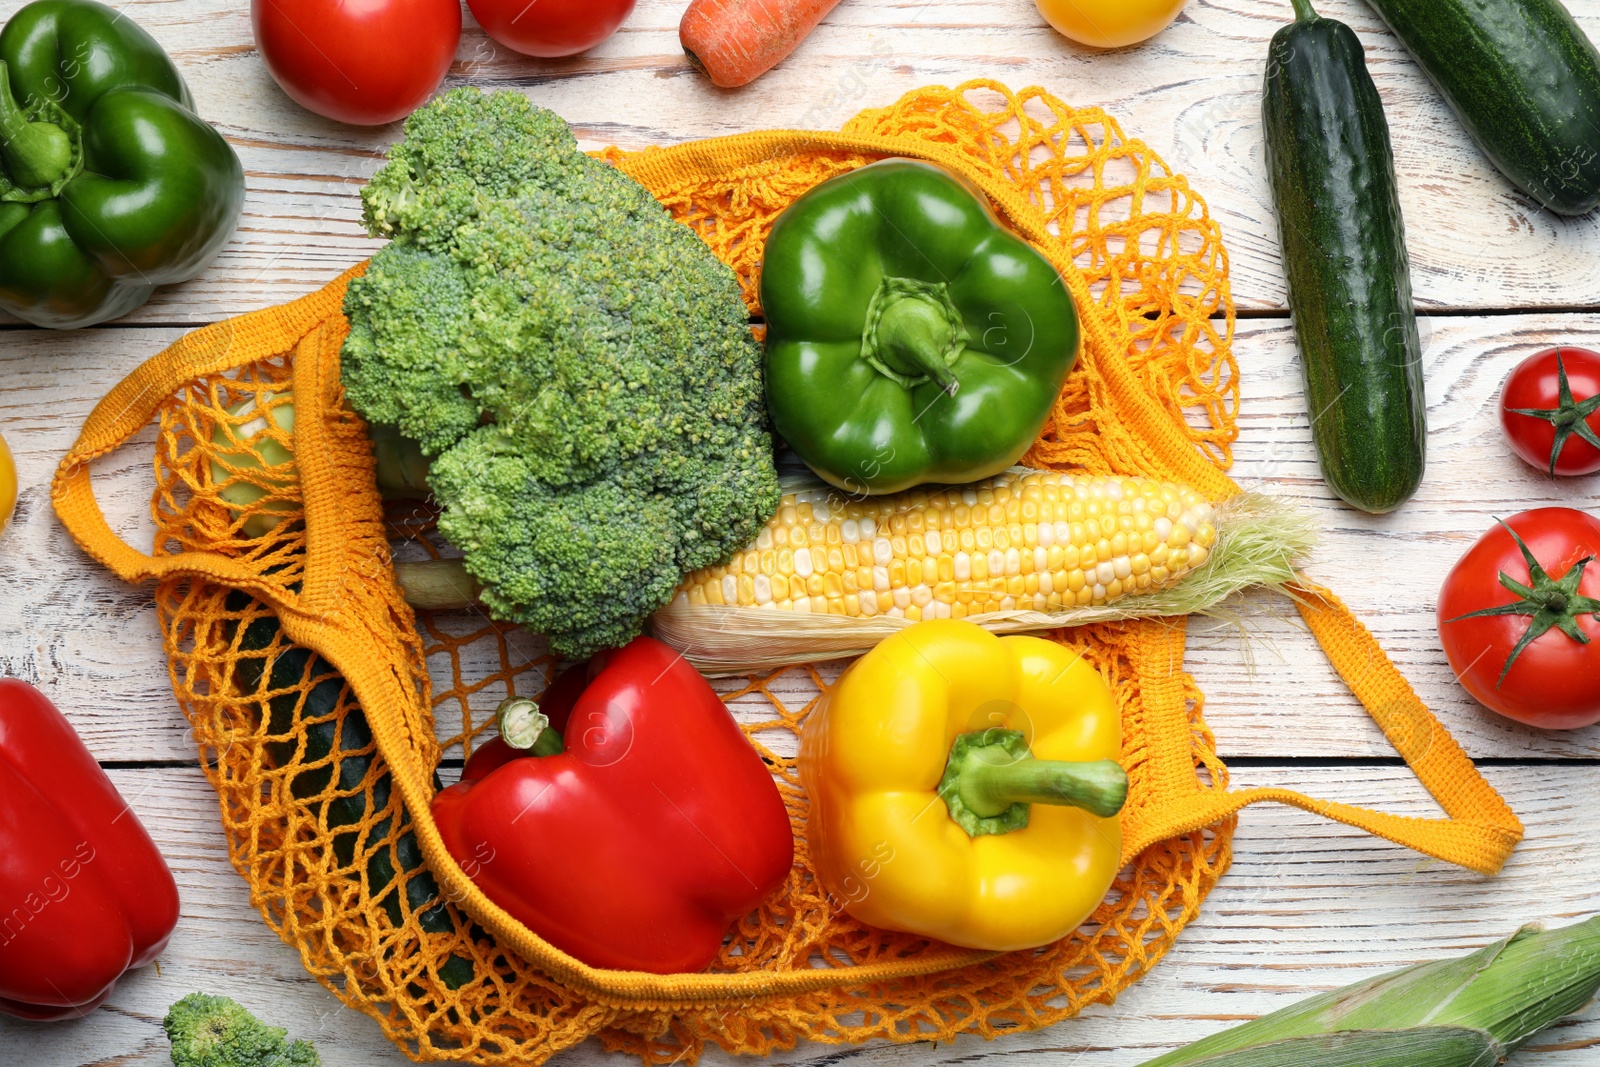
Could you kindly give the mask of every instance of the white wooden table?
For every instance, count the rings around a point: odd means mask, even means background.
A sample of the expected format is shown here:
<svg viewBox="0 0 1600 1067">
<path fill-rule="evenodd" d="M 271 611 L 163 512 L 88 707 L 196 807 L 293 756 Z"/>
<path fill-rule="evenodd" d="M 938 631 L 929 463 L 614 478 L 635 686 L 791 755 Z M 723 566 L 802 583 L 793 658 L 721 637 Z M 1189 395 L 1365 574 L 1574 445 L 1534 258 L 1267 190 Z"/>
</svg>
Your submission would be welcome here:
<svg viewBox="0 0 1600 1067">
<path fill-rule="evenodd" d="M 1067 1064 L 1120 1067 L 1307 995 L 1413 961 L 1476 947 L 1528 920 L 1570 921 L 1600 907 L 1600 851 L 1594 843 L 1600 731 L 1546 734 L 1512 725 L 1478 708 L 1453 682 L 1431 621 L 1435 593 L 1449 566 L 1494 517 L 1546 502 L 1594 506 L 1595 478 L 1549 482 L 1503 447 L 1493 408 L 1502 377 L 1522 356 L 1557 341 L 1600 347 L 1600 216 L 1561 220 L 1516 194 L 1477 152 L 1411 60 L 1360 0 L 1320 0 L 1321 13 L 1350 23 L 1364 42 L 1393 130 L 1427 369 L 1430 433 L 1428 475 L 1417 497 L 1392 517 L 1372 518 L 1337 504 L 1318 478 L 1264 171 L 1259 106 L 1268 37 L 1291 16 L 1287 0 L 1194 0 L 1177 23 L 1147 47 L 1104 55 L 1080 50 L 1048 30 L 1028 0 L 846 0 L 787 63 L 743 91 L 715 91 L 685 63 L 674 31 L 685 0 L 643 0 L 622 31 L 588 56 L 541 62 L 507 53 L 469 23 L 448 83 L 517 88 L 572 122 L 585 146 L 641 147 L 762 127 L 830 127 L 917 86 L 991 76 L 1018 88 L 1038 83 L 1071 103 L 1103 105 L 1193 182 L 1223 226 L 1240 318 L 1236 348 L 1244 386 L 1235 477 L 1296 500 L 1317 513 L 1325 539 L 1312 573 L 1348 600 L 1526 823 L 1527 839 L 1501 876 L 1487 880 L 1289 809 L 1250 808 L 1241 819 L 1233 868 L 1163 964 L 1117 1003 L 1042 1032 L 935 1047 L 798 1048 L 785 1062 Z M 214 266 L 193 283 L 164 290 L 126 321 L 65 335 L 0 322 L 0 425 L 19 461 L 23 495 L 14 524 L 0 539 L 0 672 L 32 680 L 63 708 L 162 846 L 182 888 L 183 919 L 161 964 L 125 979 L 107 1005 L 79 1023 L 47 1027 L 0 1021 L 0 1063 L 41 1067 L 167 1065 L 159 1022 L 168 1003 L 195 989 L 230 995 L 318 1044 L 329 1067 L 373 1067 L 406 1063 L 366 1018 L 341 1009 L 261 923 L 226 858 L 214 797 L 194 764 L 191 738 L 171 696 L 149 591 L 117 584 L 70 543 L 48 506 L 48 479 L 93 403 L 132 368 L 192 326 L 289 299 L 318 287 L 376 247 L 360 230 L 358 191 L 399 129 L 355 130 L 304 113 L 274 86 L 254 52 L 245 0 L 119 0 L 177 58 L 204 114 L 236 146 L 248 177 L 244 221 Z M 1324 797 L 1425 815 L 1436 809 L 1329 668 L 1284 601 L 1253 600 L 1248 651 L 1231 628 L 1196 622 L 1188 662 L 1207 694 L 1206 713 L 1238 785 L 1293 785 Z M 112 522 L 148 544 L 148 437 L 98 467 Z M 1516 1061 L 1537 1067 L 1579 1067 L 1600 1061 L 1600 1011 L 1593 1010 L 1540 1036 Z M 1600 0 L 1568 0 L 1587 32 L 1600 39 Z M 591 1066 L 608 1057 L 590 1044 L 565 1059 Z M 0 0 L 6 18 L 21 0 Z"/>
</svg>

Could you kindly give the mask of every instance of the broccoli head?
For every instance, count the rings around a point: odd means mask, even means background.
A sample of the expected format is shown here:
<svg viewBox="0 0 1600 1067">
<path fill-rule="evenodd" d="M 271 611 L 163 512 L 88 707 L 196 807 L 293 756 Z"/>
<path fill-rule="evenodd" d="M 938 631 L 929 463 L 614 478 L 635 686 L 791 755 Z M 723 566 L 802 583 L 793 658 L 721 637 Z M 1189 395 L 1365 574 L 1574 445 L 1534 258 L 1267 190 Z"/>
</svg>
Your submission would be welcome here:
<svg viewBox="0 0 1600 1067">
<path fill-rule="evenodd" d="M 492 613 L 545 633 L 556 652 L 580 657 L 628 641 L 689 571 L 716 564 L 752 540 L 778 505 L 780 493 L 765 422 L 760 350 L 751 333 L 735 276 L 688 227 L 675 221 L 646 189 L 614 168 L 580 152 L 565 122 L 516 93 L 460 89 L 444 94 L 408 118 L 403 139 L 362 194 L 369 231 L 392 238 L 348 289 L 342 373 L 349 401 L 369 422 L 394 426 L 430 456 L 429 484 L 442 509 L 440 532 L 461 549 Z"/>
<path fill-rule="evenodd" d="M 321 1067 L 321 1060 L 314 1047 L 306 1041 L 287 1042 L 285 1029 L 264 1025 L 239 1004 L 229 998 L 193 993 L 173 1004 L 162 1023 L 172 1047 L 171 1058 L 175 1067 Z"/>
</svg>

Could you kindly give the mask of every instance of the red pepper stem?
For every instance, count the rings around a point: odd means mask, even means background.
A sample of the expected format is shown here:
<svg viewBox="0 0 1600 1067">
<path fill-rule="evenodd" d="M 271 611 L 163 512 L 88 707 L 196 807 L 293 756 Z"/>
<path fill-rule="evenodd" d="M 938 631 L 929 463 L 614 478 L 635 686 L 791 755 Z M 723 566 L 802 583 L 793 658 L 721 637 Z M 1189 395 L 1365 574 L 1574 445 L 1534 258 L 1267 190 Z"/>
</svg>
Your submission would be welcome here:
<svg viewBox="0 0 1600 1067">
<path fill-rule="evenodd" d="M 1082 761 L 1035 760 L 1023 735 L 1018 731 L 993 728 L 957 736 L 937 792 L 946 802 L 951 818 L 971 835 L 1011 833 L 1028 825 L 1030 806 L 1037 803 L 1078 807 L 1104 819 L 1117 815 L 1125 805 L 1129 781 L 1121 765 L 1112 760 Z"/>
<path fill-rule="evenodd" d="M 496 712 L 501 738 L 512 748 L 528 751 L 535 756 L 557 755 L 565 750 L 561 734 L 550 726 L 548 717 L 540 710 L 536 702 L 528 698 L 512 697 L 502 702 Z"/>
<path fill-rule="evenodd" d="M 44 189 L 65 177 L 72 164 L 73 148 L 71 136 L 59 126 L 52 123 L 31 121 L 17 102 L 11 88 L 7 64 L 0 60 L 0 158 L 14 183 L 27 189 Z"/>
</svg>

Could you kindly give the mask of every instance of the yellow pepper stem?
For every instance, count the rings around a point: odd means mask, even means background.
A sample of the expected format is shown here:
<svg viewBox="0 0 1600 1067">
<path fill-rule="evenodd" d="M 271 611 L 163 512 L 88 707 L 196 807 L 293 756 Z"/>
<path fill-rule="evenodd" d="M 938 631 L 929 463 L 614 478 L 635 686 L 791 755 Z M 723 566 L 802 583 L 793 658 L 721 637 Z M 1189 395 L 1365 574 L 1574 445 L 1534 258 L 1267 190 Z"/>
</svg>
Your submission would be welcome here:
<svg viewBox="0 0 1600 1067">
<path fill-rule="evenodd" d="M 955 821 L 972 836 L 1010 832 L 1027 826 L 1032 803 L 1076 806 L 1105 819 L 1117 815 L 1125 804 L 1129 783 L 1124 769 L 1113 760 L 1078 762 L 1034 759 L 1021 732 L 994 728 L 957 736 L 938 790 Z"/>
</svg>

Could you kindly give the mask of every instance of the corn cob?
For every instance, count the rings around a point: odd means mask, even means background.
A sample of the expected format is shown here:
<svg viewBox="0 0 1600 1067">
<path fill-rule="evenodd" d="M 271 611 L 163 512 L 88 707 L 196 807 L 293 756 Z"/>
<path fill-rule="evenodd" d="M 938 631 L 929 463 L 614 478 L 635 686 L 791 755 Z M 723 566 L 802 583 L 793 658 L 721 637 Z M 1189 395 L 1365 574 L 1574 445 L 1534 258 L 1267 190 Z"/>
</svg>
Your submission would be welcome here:
<svg viewBox="0 0 1600 1067">
<path fill-rule="evenodd" d="M 1138 616 L 1184 614 L 1205 610 L 1249 584 L 1286 584 L 1311 537 L 1305 520 L 1262 498 L 1244 495 L 1217 509 L 1192 488 L 1151 478 L 1016 470 L 971 486 L 927 487 L 888 496 L 853 498 L 816 483 L 790 487 L 777 514 L 752 545 L 725 564 L 692 573 L 651 623 L 658 637 L 674 645 L 702 670 L 735 672 L 862 652 L 900 627 L 928 618 L 965 618 L 1002 632 L 1040 629 Z"/>
<path fill-rule="evenodd" d="M 739 606 L 857 617 L 954 618 L 1013 610 L 1053 611 L 1111 603 L 1127 595 L 1168 586 L 1205 562 L 1217 539 L 1214 508 L 1192 489 L 1148 478 L 1014 471 L 975 485 L 915 490 L 890 496 L 847 499 L 823 488 L 786 494 L 777 514 L 748 549 L 725 564 L 691 573 L 675 597 L 681 605 Z"/>
<path fill-rule="evenodd" d="M 1531 926 L 1471 954 L 1415 965 L 1313 997 L 1150 1060 L 1143 1067 L 1465 1067 L 1494 1067 L 1539 1031 L 1585 1005 L 1600 987 L 1600 916 L 1553 931 Z"/>
</svg>

